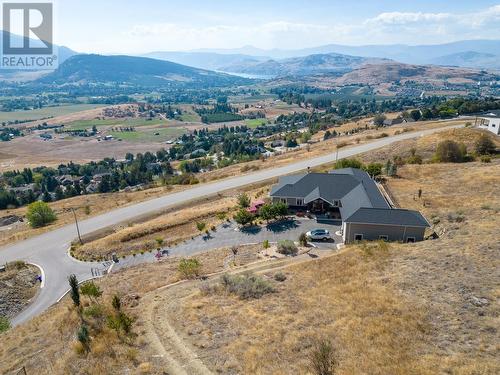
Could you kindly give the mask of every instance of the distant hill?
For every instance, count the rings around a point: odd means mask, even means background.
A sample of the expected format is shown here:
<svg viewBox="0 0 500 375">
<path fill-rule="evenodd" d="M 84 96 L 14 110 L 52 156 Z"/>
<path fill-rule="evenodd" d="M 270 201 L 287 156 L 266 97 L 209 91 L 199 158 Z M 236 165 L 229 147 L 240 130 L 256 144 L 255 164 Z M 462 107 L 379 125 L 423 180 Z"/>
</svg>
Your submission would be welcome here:
<svg viewBox="0 0 500 375">
<path fill-rule="evenodd" d="M 179 85 L 192 86 L 222 86 L 240 84 L 248 84 L 250 80 L 230 75 L 195 68 L 171 62 L 142 57 L 122 56 L 107 56 L 90 54 L 88 55 L 77 55 L 70 58 L 60 65 L 57 70 L 39 79 L 38 83 L 53 83 L 58 84 L 77 83 L 117 83 L 129 85 L 146 86 Z"/>
<path fill-rule="evenodd" d="M 475 68 L 480 67 L 486 69 L 500 69 L 500 55 L 496 55 L 489 53 L 482 53 L 471 51 L 467 51 L 438 57 L 432 60 L 432 64 L 447 66 L 454 66 Z"/>
<path fill-rule="evenodd" d="M 169 61 L 193 67 L 211 70 L 218 70 L 222 67 L 234 64 L 249 64 L 262 62 L 268 60 L 270 57 L 256 56 L 251 56 L 240 54 L 223 54 L 204 52 L 184 52 L 162 51 L 157 51 L 142 55 L 142 56 L 156 59 Z"/>
<path fill-rule="evenodd" d="M 375 63 L 389 60 L 375 59 L 370 59 L 362 57 L 332 53 L 328 54 L 320 54 L 277 60 L 270 60 L 263 62 L 256 62 L 238 63 L 227 66 L 221 67 L 220 70 L 230 72 L 259 75 L 282 76 L 298 76 L 319 74 L 326 73 L 345 73 L 354 70 L 367 63 Z"/>
<path fill-rule="evenodd" d="M 225 54 L 238 54 L 268 56 L 273 59 L 281 59 L 319 54 L 329 54 L 333 53 L 364 57 L 386 58 L 400 62 L 412 64 L 431 64 L 441 57 L 468 52 L 474 52 L 482 54 L 489 54 L 500 56 L 500 40 L 465 40 L 448 43 L 432 45 L 417 45 L 413 46 L 401 44 L 385 45 L 369 45 L 353 46 L 333 44 L 309 48 L 293 50 L 271 49 L 270 50 L 260 49 L 250 46 L 234 49 L 210 49 L 196 50 L 199 52 Z M 474 62 L 466 61 L 464 66 L 478 68 L 487 68 L 491 65 L 489 61 L 480 59 Z M 447 61 L 444 65 L 448 65 Z M 486 62 L 486 66 L 482 65 Z"/>
<path fill-rule="evenodd" d="M 447 67 L 427 65 L 422 65 L 406 64 L 395 62 L 387 62 L 376 64 L 365 64 L 359 68 L 345 74 L 340 77 L 334 79 L 334 83 L 338 85 L 363 84 L 374 85 L 389 83 L 393 83 L 398 81 L 402 82 L 410 80 L 416 82 L 432 84 L 443 84 L 447 82 L 473 84 L 479 81 L 495 81 L 499 79 L 498 75 L 493 74 L 483 71 L 457 67 Z"/>
<path fill-rule="evenodd" d="M 29 81 L 37 78 L 45 74 L 49 71 L 45 70 L 35 71 L 29 70 L 1 69 L 0 70 L 0 81 Z M 59 60 L 58 63 L 61 64 L 69 58 L 74 55 L 79 54 L 67 47 L 63 46 L 54 45 L 57 51 L 57 55 Z M 12 34 L 2 30 L 0 30 L 0 51 L 3 45 L 3 40 L 4 34 L 14 39 L 19 41 L 23 39 L 23 37 L 15 34 Z"/>
</svg>

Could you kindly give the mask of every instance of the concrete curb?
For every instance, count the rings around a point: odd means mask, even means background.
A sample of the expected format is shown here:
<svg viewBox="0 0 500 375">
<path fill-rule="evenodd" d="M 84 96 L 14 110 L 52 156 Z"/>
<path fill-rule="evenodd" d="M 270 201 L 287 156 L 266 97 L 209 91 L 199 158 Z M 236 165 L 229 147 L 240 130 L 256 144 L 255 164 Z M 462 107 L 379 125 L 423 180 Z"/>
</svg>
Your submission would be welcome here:
<svg viewBox="0 0 500 375">
<path fill-rule="evenodd" d="M 39 265 L 35 263 L 29 262 L 26 263 L 28 264 L 36 267 L 40 270 L 41 276 L 41 278 L 40 289 L 44 288 L 45 284 L 45 272 L 43 268 Z"/>
</svg>

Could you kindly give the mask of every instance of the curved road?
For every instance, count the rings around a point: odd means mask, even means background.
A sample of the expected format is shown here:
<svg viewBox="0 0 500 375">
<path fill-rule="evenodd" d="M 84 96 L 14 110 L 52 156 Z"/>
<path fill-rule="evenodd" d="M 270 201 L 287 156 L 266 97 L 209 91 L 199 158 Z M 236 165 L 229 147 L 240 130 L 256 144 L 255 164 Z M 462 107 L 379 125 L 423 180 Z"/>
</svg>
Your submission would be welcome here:
<svg viewBox="0 0 500 375">
<path fill-rule="evenodd" d="M 72 240 L 77 236 L 75 225 L 68 225 L 14 244 L 0 248 L 0 264 L 16 260 L 23 260 L 40 265 L 45 271 L 45 284 L 34 302 L 25 310 L 11 321 L 13 325 L 19 324 L 39 314 L 56 302 L 67 290 L 67 277 L 71 274 L 76 274 L 79 280 L 88 279 L 95 275 L 96 267 L 101 272 L 106 266 L 100 263 L 80 262 L 73 259 L 67 254 L 67 250 Z M 280 167 L 272 168 L 201 185 L 168 195 L 116 209 L 80 222 L 80 230 L 83 235 L 113 225 L 164 209 L 194 199 L 215 194 L 222 191 L 272 179 L 276 177 L 301 171 L 311 167 L 318 166 L 336 161 L 336 152 L 327 155 L 303 160 Z M 398 141 L 414 138 L 463 125 L 457 125 L 402 134 L 377 140 L 373 142 L 339 150 L 338 159 L 350 157 L 386 146 Z"/>
</svg>

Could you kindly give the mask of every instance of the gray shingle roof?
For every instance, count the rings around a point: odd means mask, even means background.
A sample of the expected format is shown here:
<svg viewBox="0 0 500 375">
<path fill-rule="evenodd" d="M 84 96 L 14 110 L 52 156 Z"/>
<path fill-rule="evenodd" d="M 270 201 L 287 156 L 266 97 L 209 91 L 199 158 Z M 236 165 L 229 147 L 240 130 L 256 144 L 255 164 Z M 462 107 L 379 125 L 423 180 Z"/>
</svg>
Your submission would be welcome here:
<svg viewBox="0 0 500 375">
<path fill-rule="evenodd" d="M 430 227 L 430 226 L 426 219 L 417 211 L 402 209 L 391 209 L 367 208 L 361 207 L 349 217 L 343 220 L 347 223 L 381 224 L 405 226 L 426 227 Z"/>
<path fill-rule="evenodd" d="M 374 182 L 367 173 L 361 170 L 352 168 L 345 168 L 326 173 L 308 173 L 289 176 L 281 177 L 278 184 L 271 189 L 270 196 L 303 198 L 306 204 L 320 198 L 332 204 L 336 200 L 342 200 L 342 206 L 346 208 L 342 215 L 349 215 L 360 207 L 390 208 Z"/>
</svg>

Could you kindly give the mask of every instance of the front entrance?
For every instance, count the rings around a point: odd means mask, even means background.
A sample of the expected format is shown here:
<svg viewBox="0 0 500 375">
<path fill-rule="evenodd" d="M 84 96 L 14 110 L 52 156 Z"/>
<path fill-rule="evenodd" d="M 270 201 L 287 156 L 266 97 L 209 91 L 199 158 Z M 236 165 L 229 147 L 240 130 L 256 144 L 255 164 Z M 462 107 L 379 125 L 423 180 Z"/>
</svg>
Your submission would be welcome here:
<svg viewBox="0 0 500 375">
<path fill-rule="evenodd" d="M 318 221 L 341 221 L 341 216 L 339 208 L 333 206 L 329 203 L 321 199 L 316 200 L 311 202 L 307 205 L 308 209 L 311 213 L 315 215 Z"/>
</svg>

